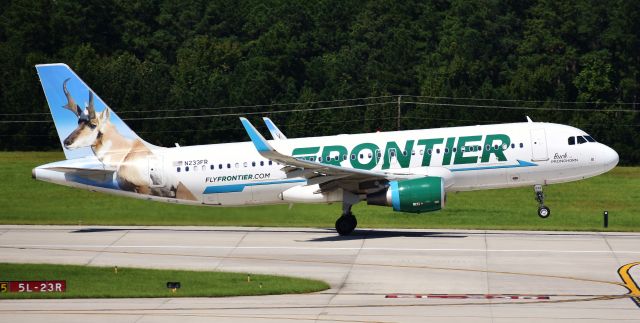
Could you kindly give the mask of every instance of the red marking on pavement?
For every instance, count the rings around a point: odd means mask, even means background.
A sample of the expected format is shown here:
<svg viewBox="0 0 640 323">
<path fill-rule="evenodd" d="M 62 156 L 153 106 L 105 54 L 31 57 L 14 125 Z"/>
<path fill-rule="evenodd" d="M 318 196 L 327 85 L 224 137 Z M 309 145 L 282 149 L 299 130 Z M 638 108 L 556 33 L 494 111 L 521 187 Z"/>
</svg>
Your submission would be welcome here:
<svg viewBox="0 0 640 323">
<path fill-rule="evenodd" d="M 418 298 L 441 299 L 496 299 L 519 300 L 549 300 L 551 296 L 547 295 L 528 295 L 506 294 L 405 294 L 395 293 L 393 294 L 387 294 L 384 298 Z"/>
</svg>

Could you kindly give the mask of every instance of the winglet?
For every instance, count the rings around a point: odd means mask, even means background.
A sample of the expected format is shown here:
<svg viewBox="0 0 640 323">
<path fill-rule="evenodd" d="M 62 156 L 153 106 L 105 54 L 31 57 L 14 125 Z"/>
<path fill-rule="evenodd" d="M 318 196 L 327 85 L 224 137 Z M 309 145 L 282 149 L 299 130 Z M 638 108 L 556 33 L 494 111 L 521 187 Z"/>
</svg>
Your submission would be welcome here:
<svg viewBox="0 0 640 323">
<path fill-rule="evenodd" d="M 274 140 L 284 139 L 288 139 L 273 122 L 267 117 L 263 117 L 263 119 Z"/>
<path fill-rule="evenodd" d="M 251 140 L 255 146 L 257 150 L 261 153 L 274 151 L 274 149 L 260 133 L 256 129 L 246 118 L 240 116 L 240 119 Z"/>
</svg>

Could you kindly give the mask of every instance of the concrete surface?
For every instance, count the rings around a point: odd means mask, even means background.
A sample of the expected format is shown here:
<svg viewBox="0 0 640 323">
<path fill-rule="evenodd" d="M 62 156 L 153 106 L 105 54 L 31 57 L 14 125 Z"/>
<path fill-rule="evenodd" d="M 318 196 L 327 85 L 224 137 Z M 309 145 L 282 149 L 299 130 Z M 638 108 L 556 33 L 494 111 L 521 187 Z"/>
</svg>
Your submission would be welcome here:
<svg viewBox="0 0 640 323">
<path fill-rule="evenodd" d="M 13 262 L 78 264 L 104 266 L 217 270 L 287 275 L 320 279 L 333 286 L 330 290 L 314 294 L 223 298 L 26 300 L 0 300 L 0 316 L 3 322 L 173 322 L 236 322 L 247 321 L 270 322 L 294 321 L 313 322 L 458 322 L 464 320 L 475 322 L 640 322 L 640 307 L 633 302 L 617 270 L 623 265 L 640 261 L 640 233 L 474 231 L 462 230 L 358 230 L 350 237 L 339 237 L 331 229 L 287 228 L 176 227 L 0 226 L 0 262 Z M 640 265 L 629 269 L 629 276 L 640 282 Z"/>
</svg>

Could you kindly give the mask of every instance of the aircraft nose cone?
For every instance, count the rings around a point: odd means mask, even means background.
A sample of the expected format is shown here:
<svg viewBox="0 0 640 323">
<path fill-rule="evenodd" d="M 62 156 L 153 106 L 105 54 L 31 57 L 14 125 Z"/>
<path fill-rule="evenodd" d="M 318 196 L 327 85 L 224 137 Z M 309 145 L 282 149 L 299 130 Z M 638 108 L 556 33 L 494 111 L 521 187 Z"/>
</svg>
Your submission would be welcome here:
<svg viewBox="0 0 640 323">
<path fill-rule="evenodd" d="M 618 163 L 619 161 L 619 156 L 617 152 L 611 148 L 605 146 L 606 148 L 603 153 L 603 157 L 602 160 L 606 171 L 613 169 Z"/>
</svg>

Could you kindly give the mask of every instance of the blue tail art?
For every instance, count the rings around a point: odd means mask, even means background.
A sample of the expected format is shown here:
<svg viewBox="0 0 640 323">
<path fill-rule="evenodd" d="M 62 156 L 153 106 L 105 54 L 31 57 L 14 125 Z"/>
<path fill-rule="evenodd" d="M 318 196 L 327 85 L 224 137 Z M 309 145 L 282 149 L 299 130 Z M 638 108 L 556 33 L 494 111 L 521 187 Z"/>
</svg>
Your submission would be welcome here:
<svg viewBox="0 0 640 323">
<path fill-rule="evenodd" d="M 138 193 L 138 194 L 197 201 L 196 197 L 173 173 L 164 171 L 163 148 L 153 146 L 143 141 L 65 64 L 48 64 L 36 66 L 67 161 L 53 165 L 52 170 L 64 172 L 65 180 L 87 185 Z M 79 165 L 89 163 L 95 165 L 88 169 Z"/>
<path fill-rule="evenodd" d="M 57 131 L 66 159 L 73 159 L 95 155 L 96 138 L 108 127 L 112 127 L 125 139 L 143 142 L 103 101 L 100 97 L 65 64 L 43 64 L 36 67 Z"/>
</svg>

